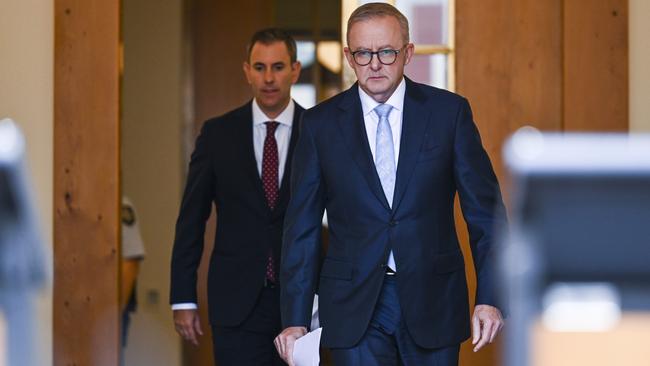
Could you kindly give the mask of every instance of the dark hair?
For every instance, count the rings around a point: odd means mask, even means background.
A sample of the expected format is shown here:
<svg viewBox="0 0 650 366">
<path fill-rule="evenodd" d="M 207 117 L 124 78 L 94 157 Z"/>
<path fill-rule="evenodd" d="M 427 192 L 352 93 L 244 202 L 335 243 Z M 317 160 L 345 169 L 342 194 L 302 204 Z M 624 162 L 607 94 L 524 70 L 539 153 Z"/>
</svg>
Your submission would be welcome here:
<svg viewBox="0 0 650 366">
<path fill-rule="evenodd" d="M 347 41 L 349 46 L 349 33 L 353 24 L 375 18 L 387 16 L 394 17 L 398 22 L 401 28 L 402 38 L 405 43 L 409 43 L 409 24 L 407 18 L 396 8 L 390 4 L 374 2 L 375 3 L 368 3 L 357 8 L 350 16 L 347 23 L 347 28 L 348 34 Z"/>
<path fill-rule="evenodd" d="M 265 45 L 269 45 L 276 42 L 283 42 L 286 46 L 292 63 L 296 62 L 297 59 L 296 42 L 285 30 L 277 28 L 268 28 L 257 31 L 252 37 L 247 48 L 247 60 L 250 61 L 251 52 L 253 47 L 257 42 Z"/>
</svg>

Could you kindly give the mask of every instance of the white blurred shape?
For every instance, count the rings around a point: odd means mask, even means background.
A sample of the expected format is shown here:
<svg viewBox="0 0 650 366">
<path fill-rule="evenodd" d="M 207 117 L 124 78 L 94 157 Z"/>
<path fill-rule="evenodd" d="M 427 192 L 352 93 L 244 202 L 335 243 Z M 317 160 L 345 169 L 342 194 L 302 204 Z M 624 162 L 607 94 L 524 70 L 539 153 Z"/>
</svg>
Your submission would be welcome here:
<svg viewBox="0 0 650 366">
<path fill-rule="evenodd" d="M 0 160 L 5 162 L 14 161 L 21 155 L 24 149 L 24 140 L 17 126 L 13 120 L 7 118 L 0 120 Z"/>
<path fill-rule="evenodd" d="M 316 105 L 316 90 L 313 84 L 294 84 L 291 88 L 291 95 L 294 100 L 305 109 L 308 109 Z"/>
<path fill-rule="evenodd" d="M 297 55 L 297 59 L 301 64 L 304 69 L 310 66 L 314 63 L 316 46 L 314 42 L 310 41 L 296 41 Z"/>
<path fill-rule="evenodd" d="M 605 332 L 616 326 L 621 318 L 621 311 L 620 296 L 615 287 L 607 283 L 558 283 L 551 286 L 544 295 L 543 302 L 543 313 L 542 317 L 544 326 L 552 331 L 561 332 Z"/>
<path fill-rule="evenodd" d="M 527 160 L 532 160 L 538 157 L 542 153 L 544 144 L 544 138 L 541 132 L 532 126 L 524 126 L 515 132 L 512 138 L 512 153 L 516 155 L 518 159 Z"/>
<path fill-rule="evenodd" d="M 516 174 L 537 173 L 633 173 L 650 169 L 650 134 L 600 133 L 542 133 L 530 127 L 524 127 L 508 139 L 504 148 L 504 159 L 508 168 Z"/>
</svg>

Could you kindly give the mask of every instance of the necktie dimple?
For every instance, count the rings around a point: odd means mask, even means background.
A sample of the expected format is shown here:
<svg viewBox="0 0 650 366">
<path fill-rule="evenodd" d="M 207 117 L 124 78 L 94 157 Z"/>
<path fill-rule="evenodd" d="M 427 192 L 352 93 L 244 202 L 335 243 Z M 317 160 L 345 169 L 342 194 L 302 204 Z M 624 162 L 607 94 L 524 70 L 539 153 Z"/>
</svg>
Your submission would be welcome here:
<svg viewBox="0 0 650 366">
<path fill-rule="evenodd" d="M 393 137 L 391 127 L 388 118 L 393 106 L 385 104 L 380 104 L 373 110 L 379 118 L 379 122 L 377 126 L 376 138 L 375 161 L 376 169 L 380 179 L 385 196 L 390 206 L 392 205 L 395 183 L 395 159 Z"/>
<path fill-rule="evenodd" d="M 264 142 L 262 164 L 262 179 L 264 190 L 268 206 L 272 211 L 275 207 L 279 194 L 279 187 L 278 168 L 279 162 L 277 142 L 275 138 L 275 132 L 279 124 L 278 122 L 270 121 L 265 123 L 267 131 Z M 273 250 L 270 248 L 266 269 L 266 279 L 271 282 L 276 282 L 275 266 L 273 258 Z"/>
<path fill-rule="evenodd" d="M 390 207 L 392 207 L 396 177 L 396 166 L 393 137 L 391 127 L 388 118 L 393 106 L 385 104 L 380 104 L 373 110 L 379 118 L 379 122 L 377 126 L 376 138 L 375 161 L 376 169 L 381 182 L 384 193 Z M 396 265 L 393 252 L 391 249 L 387 264 L 390 269 L 396 272 Z"/>
</svg>

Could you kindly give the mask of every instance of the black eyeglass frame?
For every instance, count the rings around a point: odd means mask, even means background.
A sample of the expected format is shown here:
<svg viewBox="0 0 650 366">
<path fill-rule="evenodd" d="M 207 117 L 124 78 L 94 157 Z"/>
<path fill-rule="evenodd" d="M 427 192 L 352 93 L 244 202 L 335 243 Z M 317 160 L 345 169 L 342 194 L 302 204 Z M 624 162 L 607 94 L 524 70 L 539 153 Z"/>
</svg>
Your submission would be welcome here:
<svg viewBox="0 0 650 366">
<path fill-rule="evenodd" d="M 397 60 L 398 55 L 402 52 L 407 45 L 405 45 L 398 49 L 382 49 L 378 51 L 358 50 L 349 53 L 352 55 L 353 59 L 357 65 L 361 66 L 365 66 L 369 65 L 372 61 L 373 57 L 376 55 L 380 63 L 384 65 L 390 65 L 394 64 Z M 379 54 L 386 51 L 390 51 L 394 53 L 394 59 L 392 62 L 388 63 L 383 62 Z M 370 53 L 370 58 L 368 62 L 364 64 L 358 62 L 356 55 L 361 52 Z"/>
</svg>

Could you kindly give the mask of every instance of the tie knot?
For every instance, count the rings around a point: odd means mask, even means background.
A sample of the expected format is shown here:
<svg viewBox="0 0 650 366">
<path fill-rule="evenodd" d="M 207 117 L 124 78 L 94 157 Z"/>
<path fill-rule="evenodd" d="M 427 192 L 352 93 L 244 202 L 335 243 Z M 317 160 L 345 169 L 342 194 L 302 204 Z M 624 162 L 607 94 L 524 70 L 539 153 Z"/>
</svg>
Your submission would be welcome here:
<svg viewBox="0 0 650 366">
<path fill-rule="evenodd" d="M 374 110 L 377 115 L 380 119 L 385 118 L 387 118 L 390 113 L 391 109 L 392 111 L 392 106 L 387 104 L 379 104 Z"/>
<path fill-rule="evenodd" d="M 267 128 L 267 134 L 273 134 L 278 126 L 279 124 L 279 122 L 273 121 L 267 121 L 269 122 L 265 122 L 265 124 Z"/>
</svg>

